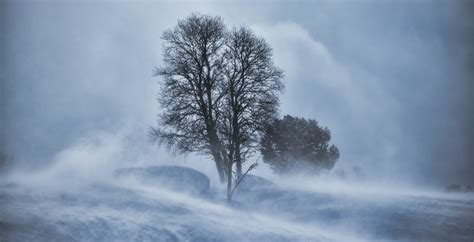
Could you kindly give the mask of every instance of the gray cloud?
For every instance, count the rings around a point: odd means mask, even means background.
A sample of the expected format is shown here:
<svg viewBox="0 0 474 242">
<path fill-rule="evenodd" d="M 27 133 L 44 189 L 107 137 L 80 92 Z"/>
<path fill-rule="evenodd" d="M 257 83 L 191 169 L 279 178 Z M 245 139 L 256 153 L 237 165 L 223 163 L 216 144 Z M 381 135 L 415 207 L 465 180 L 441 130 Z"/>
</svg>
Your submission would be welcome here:
<svg viewBox="0 0 474 242">
<path fill-rule="evenodd" d="M 285 70 L 287 90 L 282 99 L 282 112 L 316 119 L 332 130 L 334 142 L 340 147 L 342 154 L 338 166 L 349 167 L 357 163 L 375 177 L 426 183 L 474 182 L 473 145 L 472 79 L 473 75 L 473 22 L 469 12 L 473 3 L 461 1 L 371 1 L 361 2 L 299 1 L 295 2 L 263 1 L 258 3 L 226 1 L 222 3 L 212 2 L 123 2 L 119 3 L 105 2 L 3 2 L 2 37 L 3 67 L 2 92 L 6 104 L 3 119 L 7 141 L 4 148 L 26 163 L 42 164 L 86 134 L 98 131 L 115 132 L 126 124 L 135 127 L 137 140 L 146 139 L 146 128 L 154 123 L 156 114 L 159 110 L 156 102 L 157 80 L 151 77 L 151 69 L 161 62 L 160 33 L 193 11 L 221 15 L 228 24 L 249 25 L 268 40 L 274 49 L 276 63 Z"/>
</svg>

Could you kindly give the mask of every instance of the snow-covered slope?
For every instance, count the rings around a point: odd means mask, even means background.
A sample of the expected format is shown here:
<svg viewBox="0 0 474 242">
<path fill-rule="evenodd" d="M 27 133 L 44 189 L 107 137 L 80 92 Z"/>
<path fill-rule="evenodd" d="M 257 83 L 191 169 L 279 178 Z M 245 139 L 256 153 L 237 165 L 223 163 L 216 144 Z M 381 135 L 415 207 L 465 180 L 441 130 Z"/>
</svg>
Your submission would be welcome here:
<svg viewBox="0 0 474 242">
<path fill-rule="evenodd" d="M 470 241 L 474 236 L 474 200 L 469 198 L 452 199 L 421 196 L 391 196 L 377 197 L 355 196 L 349 194 L 323 193 L 284 188 L 258 178 L 252 177 L 261 187 L 238 192 L 235 198 L 236 202 L 230 206 L 226 205 L 220 189 L 213 188 L 214 195 L 196 196 L 188 192 L 182 193 L 179 187 L 162 186 L 143 182 L 117 178 L 110 181 L 93 182 L 59 189 L 38 184 L 4 181 L 0 189 L 0 241 L 340 241 L 384 239 L 458 241 Z M 178 173 L 179 168 L 172 168 Z"/>
</svg>

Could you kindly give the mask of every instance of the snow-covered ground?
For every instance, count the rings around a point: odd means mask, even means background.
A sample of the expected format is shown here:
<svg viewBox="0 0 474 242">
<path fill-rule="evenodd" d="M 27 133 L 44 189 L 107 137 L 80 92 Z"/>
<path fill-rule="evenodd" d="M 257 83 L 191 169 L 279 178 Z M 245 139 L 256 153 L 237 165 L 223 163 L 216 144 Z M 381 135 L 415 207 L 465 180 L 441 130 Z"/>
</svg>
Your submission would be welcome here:
<svg viewBox="0 0 474 242">
<path fill-rule="evenodd" d="M 129 179 L 114 178 L 73 184 L 59 180 L 55 183 L 35 182 L 35 178 L 23 175 L 25 182 L 18 178 L 3 180 L 0 189 L 0 241 L 371 241 L 375 240 L 426 241 L 472 241 L 474 237 L 474 198 L 467 194 L 459 195 L 407 192 L 384 192 L 366 187 L 327 190 L 291 184 L 272 185 L 261 181 L 254 188 L 245 183 L 235 196 L 235 202 L 230 206 L 225 203 L 222 188 L 213 184 L 209 193 L 201 196 L 183 192 L 179 189 L 171 190 L 166 186 Z"/>
</svg>

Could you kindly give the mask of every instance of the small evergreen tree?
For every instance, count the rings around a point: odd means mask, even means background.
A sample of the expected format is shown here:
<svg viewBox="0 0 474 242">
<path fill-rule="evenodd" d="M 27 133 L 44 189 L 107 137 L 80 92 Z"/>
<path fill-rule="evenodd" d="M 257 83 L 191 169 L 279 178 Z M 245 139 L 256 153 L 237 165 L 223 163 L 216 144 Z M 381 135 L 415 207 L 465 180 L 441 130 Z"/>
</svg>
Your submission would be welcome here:
<svg viewBox="0 0 474 242">
<path fill-rule="evenodd" d="M 339 151 L 336 146 L 328 144 L 331 138 L 330 132 L 328 128 L 324 128 L 319 126 L 316 120 L 294 117 L 287 115 L 281 119 L 277 119 L 272 125 L 268 126 L 261 141 L 261 151 L 264 162 L 270 165 L 273 171 L 280 174 L 286 174 L 298 172 L 302 172 L 312 174 L 317 174 L 324 170 L 329 170 L 332 168 L 339 157 Z"/>
</svg>

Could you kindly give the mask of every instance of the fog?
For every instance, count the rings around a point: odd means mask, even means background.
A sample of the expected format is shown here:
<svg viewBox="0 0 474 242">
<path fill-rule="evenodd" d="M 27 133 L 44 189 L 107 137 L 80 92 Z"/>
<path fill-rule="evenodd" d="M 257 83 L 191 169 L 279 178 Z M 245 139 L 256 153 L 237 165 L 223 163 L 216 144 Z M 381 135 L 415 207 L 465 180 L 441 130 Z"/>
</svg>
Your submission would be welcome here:
<svg viewBox="0 0 474 242">
<path fill-rule="evenodd" d="M 232 240 L 233 236 L 248 234 L 241 240 L 296 240 L 400 239 L 447 238 L 442 231 L 426 237 L 394 236 L 400 228 L 420 221 L 430 215 L 433 223 L 451 222 L 456 225 L 462 239 L 474 234 L 468 227 L 472 222 L 472 196 L 468 194 L 447 194 L 442 191 L 448 183 L 474 184 L 473 146 L 474 142 L 473 115 L 474 38 L 473 3 L 469 1 L 267 1 L 249 1 L 97 1 L 1 1 L 0 6 L 0 136 L 0 151 L 14 155 L 13 171 L 3 179 L 2 223 L 11 218 L 19 224 L 28 223 L 32 217 L 41 219 L 41 226 L 31 228 L 51 230 L 60 223 L 67 224 L 64 234 L 86 225 L 88 232 L 66 236 L 57 231 L 40 238 L 91 240 L 117 239 L 126 234 L 130 240 L 141 240 L 133 235 L 149 224 L 143 239 L 153 240 L 157 230 L 164 229 L 179 240 L 189 240 L 194 236 L 208 240 Z M 219 195 L 221 190 L 213 162 L 209 157 L 175 154 L 150 142 L 148 138 L 149 127 L 155 125 L 160 108 L 156 101 L 159 77 L 152 77 L 152 69 L 162 63 L 161 33 L 193 12 L 220 15 L 228 26 L 246 25 L 268 41 L 273 49 L 275 62 L 284 72 L 285 93 L 281 96 L 281 113 L 314 119 L 331 130 L 332 141 L 342 153 L 332 172 L 319 177 L 278 177 L 256 156 L 259 166 L 251 173 L 267 178 L 289 192 L 273 204 L 253 194 L 237 196 L 238 203 L 254 201 L 256 207 L 230 208 L 217 197 L 212 199 L 201 198 L 132 182 L 117 181 L 112 174 L 118 168 L 157 165 L 175 165 L 191 167 L 210 177 L 212 190 Z M 302 206 L 300 210 L 284 209 L 290 200 L 331 201 L 317 208 Z M 124 226 L 124 232 L 96 234 L 94 227 L 102 220 L 104 226 Z M 415 219 L 402 219 L 399 225 L 388 222 L 397 217 L 397 210 L 414 214 Z M 361 167 L 363 177 L 350 176 L 353 166 Z M 129 205 L 128 191 L 136 195 L 137 206 Z M 12 240 L 29 239 L 16 229 Z M 160 216 L 154 217 L 143 210 L 143 205 Z M 100 206 L 92 205 L 109 199 L 117 200 Z M 73 208 L 62 198 L 64 194 L 73 201 Z M 343 179 L 335 173 L 342 170 L 349 175 Z M 180 214 L 173 209 L 186 209 L 192 212 Z M 122 207 L 130 207 L 126 214 L 120 212 Z M 315 218 L 304 218 L 305 213 L 314 214 Z M 13 213 L 23 207 L 27 208 L 21 213 Z M 171 204 L 178 204 L 176 208 L 167 208 Z M 184 225 L 179 222 L 187 219 L 189 223 Z M 241 226 L 243 220 L 252 224 Z M 27 206 L 40 203 L 38 208 Z"/>
<path fill-rule="evenodd" d="M 470 3 L 461 1 L 378 2 L 351 2 L 332 3 L 324 1 L 289 3 L 275 1 L 258 3 L 214 2 L 84 2 L 26 1 L 10 2 L 2 2 L 2 74 L 2 126 L 5 139 L 2 150 L 15 155 L 17 163 L 39 166 L 50 161 L 53 156 L 88 133 L 101 132 L 113 133 L 127 125 L 143 128 L 134 136 L 146 136 L 146 128 L 154 124 L 159 108 L 155 100 L 158 89 L 157 78 L 151 77 L 152 69 L 161 63 L 161 32 L 192 12 L 210 13 L 222 16 L 228 25 L 248 25 L 267 40 L 274 49 L 275 61 L 285 72 L 286 92 L 282 99 L 281 113 L 314 118 L 332 131 L 333 140 L 342 152 L 337 166 L 350 167 L 356 164 L 378 179 L 402 180 L 417 183 L 443 185 L 450 182 L 473 182 L 472 174 L 473 170 L 471 149 L 473 133 L 472 94 L 472 22 L 469 15 Z"/>
<path fill-rule="evenodd" d="M 146 167 L 152 165 L 169 165 L 177 162 L 172 162 L 173 156 L 160 158 L 151 162 L 147 154 L 130 153 L 128 148 L 132 140 L 123 137 L 128 135 L 120 132 L 114 135 L 97 134 L 74 144 L 57 154 L 52 161 L 41 169 L 33 171 L 17 170 L 3 177 L 0 184 L 0 236 L 7 241 L 63 241 L 68 240 L 91 241 L 119 240 L 136 241 L 372 241 L 376 240 L 389 241 L 437 240 L 468 241 L 474 233 L 474 196 L 470 193 L 448 193 L 437 190 L 416 189 L 385 182 L 377 182 L 351 179 L 345 180 L 329 175 L 321 177 L 296 177 L 281 179 L 267 175 L 276 185 L 237 193 L 233 205 L 226 204 L 224 186 L 220 185 L 213 169 L 208 170 L 197 161 L 189 161 L 186 165 L 202 171 L 211 177 L 211 194 L 198 196 L 187 193 L 185 187 L 178 190 L 169 189 L 165 184 L 148 184 L 135 177 L 121 178 L 113 175 L 114 169 L 125 167 Z"/>
</svg>

